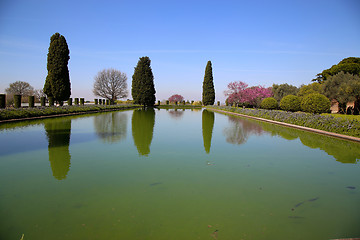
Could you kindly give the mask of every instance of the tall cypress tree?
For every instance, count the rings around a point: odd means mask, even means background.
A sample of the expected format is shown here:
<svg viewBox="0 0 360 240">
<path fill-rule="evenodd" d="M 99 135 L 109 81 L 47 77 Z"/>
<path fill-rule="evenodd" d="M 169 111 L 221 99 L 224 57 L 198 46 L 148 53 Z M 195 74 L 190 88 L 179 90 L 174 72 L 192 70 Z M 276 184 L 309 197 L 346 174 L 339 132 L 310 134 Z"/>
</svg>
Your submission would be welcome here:
<svg viewBox="0 0 360 240">
<path fill-rule="evenodd" d="M 212 66 L 211 61 L 208 61 L 206 66 L 204 79 L 203 84 L 203 88 L 202 99 L 203 105 L 213 105 L 215 101 L 215 91 L 213 81 Z"/>
<path fill-rule="evenodd" d="M 49 97 L 54 97 L 55 100 L 61 102 L 66 100 L 70 97 L 71 93 L 69 73 L 68 66 L 68 62 L 70 58 L 68 46 L 65 37 L 59 34 L 60 33 L 56 33 L 51 36 L 49 48 L 47 58 L 47 66 L 48 74 L 44 86 L 44 93 Z"/>
<path fill-rule="evenodd" d="M 151 60 L 147 57 L 141 57 L 138 62 L 135 68 L 134 73 L 132 77 L 132 96 L 135 103 L 140 104 L 144 106 L 154 106 L 156 98 L 155 97 L 155 93 L 156 93 L 154 85 L 154 79 L 151 67 L 150 68 Z"/>
</svg>

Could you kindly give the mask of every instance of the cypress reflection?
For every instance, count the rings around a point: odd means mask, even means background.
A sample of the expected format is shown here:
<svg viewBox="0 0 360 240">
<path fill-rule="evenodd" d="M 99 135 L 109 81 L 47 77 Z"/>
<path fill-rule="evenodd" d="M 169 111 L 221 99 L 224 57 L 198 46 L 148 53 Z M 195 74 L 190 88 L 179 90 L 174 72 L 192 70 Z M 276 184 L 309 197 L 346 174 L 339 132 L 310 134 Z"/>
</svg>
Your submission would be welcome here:
<svg viewBox="0 0 360 240">
<path fill-rule="evenodd" d="M 71 131 L 71 118 L 58 118 L 56 119 L 52 119 L 44 123 L 44 127 L 46 132 L 46 134 L 48 141 L 48 147 L 49 159 L 51 166 L 52 172 L 54 177 L 59 180 L 65 179 L 70 168 L 70 164 L 71 156 L 69 150 L 70 139 Z"/>
<path fill-rule="evenodd" d="M 139 154 L 142 155 L 148 156 L 150 152 L 150 147 L 152 140 L 153 136 L 153 132 L 155 121 L 155 112 L 153 108 L 149 108 L 145 109 L 142 109 L 134 110 L 132 117 L 132 132 L 134 143 L 137 148 Z"/>
<path fill-rule="evenodd" d="M 213 131 L 214 121 L 215 115 L 214 117 L 214 112 L 210 111 L 207 111 L 205 108 L 202 113 L 202 130 L 204 147 L 207 154 L 211 153 L 210 152 L 212 136 Z"/>
</svg>

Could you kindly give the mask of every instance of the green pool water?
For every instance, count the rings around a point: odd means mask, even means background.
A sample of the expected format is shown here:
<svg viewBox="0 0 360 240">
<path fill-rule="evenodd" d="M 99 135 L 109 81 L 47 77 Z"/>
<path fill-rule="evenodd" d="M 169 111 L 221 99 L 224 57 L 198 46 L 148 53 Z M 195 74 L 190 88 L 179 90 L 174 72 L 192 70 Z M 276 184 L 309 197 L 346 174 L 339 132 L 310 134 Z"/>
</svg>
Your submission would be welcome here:
<svg viewBox="0 0 360 240">
<path fill-rule="evenodd" d="M 266 123 L 202 110 L 156 110 L 151 109 L 113 112 L 0 125 L 0 239 L 20 239 L 24 233 L 24 240 L 59 239 L 127 239 L 151 240 L 216 239 L 220 240 L 253 239 L 327 239 L 360 237 L 360 144 Z"/>
</svg>

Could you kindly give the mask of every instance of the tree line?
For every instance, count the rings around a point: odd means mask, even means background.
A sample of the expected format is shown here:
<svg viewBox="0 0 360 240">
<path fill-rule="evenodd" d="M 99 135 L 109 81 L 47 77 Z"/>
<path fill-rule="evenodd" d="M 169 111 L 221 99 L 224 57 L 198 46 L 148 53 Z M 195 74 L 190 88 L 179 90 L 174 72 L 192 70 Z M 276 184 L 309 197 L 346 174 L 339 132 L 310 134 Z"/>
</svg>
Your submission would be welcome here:
<svg viewBox="0 0 360 240">
<path fill-rule="evenodd" d="M 330 101 L 334 101 L 338 103 L 340 113 L 359 114 L 360 108 L 360 58 L 350 57 L 344 59 L 337 64 L 328 69 L 324 70 L 316 76 L 312 83 L 298 87 L 286 83 L 282 84 L 274 84 L 269 89 L 262 86 L 254 86 L 250 87 L 245 83 L 240 81 L 229 83 L 228 88 L 224 93 L 227 97 L 226 104 L 248 107 L 260 107 L 270 109 L 274 109 L 279 108 L 288 111 L 293 111 L 328 112 L 330 109 Z M 354 102 L 354 106 L 346 108 L 348 102 Z M 314 108 L 309 109 L 309 103 L 313 104 Z"/>
<path fill-rule="evenodd" d="M 37 91 L 38 98 L 46 96 L 50 102 L 55 102 L 62 106 L 64 101 L 70 99 L 71 93 L 71 85 L 68 67 L 68 62 L 70 58 L 70 53 L 67 42 L 64 36 L 58 33 L 51 35 L 47 58 L 47 70 L 48 72 L 43 89 Z M 140 58 L 134 70 L 132 81 L 131 95 L 135 104 L 139 104 L 145 107 L 150 106 L 154 106 L 156 98 L 155 95 L 156 92 L 154 82 L 154 78 L 151 67 L 151 61 L 149 57 L 145 56 Z M 103 69 L 94 77 L 93 92 L 95 96 L 99 96 L 109 100 L 110 104 L 114 104 L 117 99 L 125 98 L 128 94 L 127 85 L 127 75 L 116 69 Z M 203 91 L 202 102 L 206 105 L 210 105 L 214 104 L 215 98 L 215 92 L 213 83 L 212 68 L 210 60 L 206 67 L 203 85 Z M 17 95 L 30 96 L 35 94 L 35 92 L 28 82 L 17 81 L 19 82 L 12 83 L 6 91 L 8 95 Z M 5 107 L 5 96 L 3 93 L 0 98 L 0 108 Z"/>
</svg>

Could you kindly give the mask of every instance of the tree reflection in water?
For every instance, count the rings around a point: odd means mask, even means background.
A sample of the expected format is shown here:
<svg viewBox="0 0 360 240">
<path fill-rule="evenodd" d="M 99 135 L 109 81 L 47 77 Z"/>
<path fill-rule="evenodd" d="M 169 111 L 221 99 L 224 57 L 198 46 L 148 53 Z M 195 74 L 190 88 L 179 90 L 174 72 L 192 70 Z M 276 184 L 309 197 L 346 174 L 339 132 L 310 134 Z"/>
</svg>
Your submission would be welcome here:
<svg viewBox="0 0 360 240">
<path fill-rule="evenodd" d="M 345 163 L 357 163 L 360 159 L 360 150 L 359 143 L 340 139 L 293 128 L 291 128 L 259 121 L 256 122 L 252 120 L 231 116 L 229 118 L 230 127 L 225 128 L 223 132 L 226 137 L 226 141 L 233 144 L 244 144 L 250 136 L 254 134 L 257 135 L 261 135 L 265 133 L 269 133 L 273 136 L 279 136 L 288 140 L 294 140 L 299 138 L 303 145 L 315 149 L 319 149 L 334 157 L 338 162 Z"/>
<path fill-rule="evenodd" d="M 206 110 L 203 110 L 202 115 L 202 128 L 203 140 L 205 151 L 208 155 L 210 153 L 211 143 L 213 130 L 215 115 L 214 117 L 214 112 Z"/>
<path fill-rule="evenodd" d="M 134 110 L 132 117 L 132 132 L 134 143 L 137 148 L 139 154 L 142 155 L 147 156 L 150 152 L 150 146 L 152 141 L 153 135 L 153 131 L 155 123 L 155 112 L 153 108 L 149 108 L 145 109 L 142 109 Z"/>
<path fill-rule="evenodd" d="M 230 127 L 225 128 L 223 132 L 226 137 L 226 141 L 233 144 L 242 144 L 246 142 L 250 135 L 262 135 L 264 132 L 263 128 L 259 125 L 253 122 L 248 121 L 248 120 L 232 116 L 228 117 Z"/>
<path fill-rule="evenodd" d="M 177 119 L 181 119 L 182 115 L 183 116 L 185 109 L 169 109 L 168 113 L 169 113 L 172 118 Z"/>
<path fill-rule="evenodd" d="M 109 143 L 113 143 L 118 142 L 126 138 L 127 130 L 127 120 L 128 122 L 127 114 L 124 112 L 110 112 L 112 113 L 100 114 L 95 116 L 94 119 L 94 124 L 97 136 L 105 142 Z"/>
<path fill-rule="evenodd" d="M 51 166 L 52 172 L 54 177 L 59 180 L 65 179 L 70 168 L 70 164 L 71 156 L 69 150 L 70 139 L 71 131 L 71 118 L 62 117 L 56 119 L 46 120 L 44 124 L 44 129 L 45 127 L 46 134 L 48 141 L 48 147 L 49 159 Z"/>
</svg>

